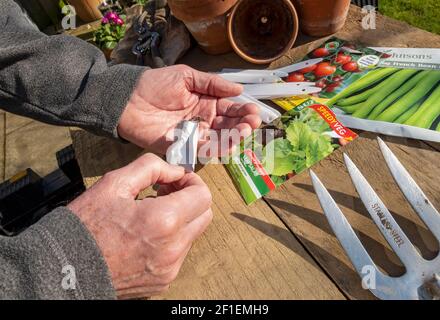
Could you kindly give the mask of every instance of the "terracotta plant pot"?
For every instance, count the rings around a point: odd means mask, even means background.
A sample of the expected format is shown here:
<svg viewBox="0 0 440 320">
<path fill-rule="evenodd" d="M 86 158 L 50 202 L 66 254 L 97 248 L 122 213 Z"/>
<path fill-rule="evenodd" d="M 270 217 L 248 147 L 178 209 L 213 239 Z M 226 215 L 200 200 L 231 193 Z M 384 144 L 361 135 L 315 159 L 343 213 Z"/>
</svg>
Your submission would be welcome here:
<svg viewBox="0 0 440 320">
<path fill-rule="evenodd" d="M 102 0 L 68 0 L 68 3 L 74 7 L 79 18 L 84 22 L 92 22 L 97 20 L 101 18 L 103 16 L 98 8 L 98 6 L 101 4 Z"/>
<path fill-rule="evenodd" d="M 350 0 L 292 0 L 298 12 L 300 19 L 301 29 L 305 34 L 318 37 L 325 36 L 335 33 L 341 29 L 344 25 L 347 17 L 350 6 Z"/>
<path fill-rule="evenodd" d="M 246 60 L 256 64 L 267 64 L 281 57 L 293 46 L 298 34 L 298 18 L 295 8 L 289 0 L 241 0 L 233 10 L 229 19 L 228 26 L 228 35 L 232 46 L 236 53 Z"/>
<path fill-rule="evenodd" d="M 235 5 L 238 0 L 168 0 L 168 3 L 171 9 L 174 16 L 180 20 L 187 22 L 201 21 L 210 19 L 224 14 Z"/>
<path fill-rule="evenodd" d="M 174 16 L 180 20 L 182 20 L 193 36 L 197 41 L 202 49 L 209 54 L 223 54 L 231 51 L 232 49 L 227 36 L 227 16 L 228 12 L 235 3 L 239 0 L 167 0 Z"/>
</svg>

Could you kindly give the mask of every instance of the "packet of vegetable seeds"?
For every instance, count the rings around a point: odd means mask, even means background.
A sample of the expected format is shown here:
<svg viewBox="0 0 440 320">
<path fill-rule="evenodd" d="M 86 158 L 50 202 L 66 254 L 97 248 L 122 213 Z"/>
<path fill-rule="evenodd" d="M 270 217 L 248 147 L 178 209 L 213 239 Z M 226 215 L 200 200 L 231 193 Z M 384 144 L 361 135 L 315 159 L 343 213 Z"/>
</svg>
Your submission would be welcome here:
<svg viewBox="0 0 440 320">
<path fill-rule="evenodd" d="M 312 95 L 314 99 L 329 106 L 344 125 L 348 127 L 390 135 L 440 142 L 440 49 L 384 48 L 366 48 L 340 39 L 332 38 L 321 47 L 309 53 L 305 60 L 319 57 L 324 59 L 321 63 L 290 74 L 286 81 L 310 81 L 322 88 L 322 92 Z M 279 99 L 274 102 L 286 110 L 294 108 L 302 101 L 302 97 L 293 97 L 285 99 Z"/>
<path fill-rule="evenodd" d="M 265 195 L 292 177 L 304 171 L 329 155 L 339 147 L 348 143 L 357 137 L 355 133 L 343 126 L 330 109 L 312 99 L 304 99 L 304 101 L 271 123 L 255 131 L 252 136 L 243 141 L 238 152 L 234 153 L 228 160 L 226 166 L 233 180 L 248 205 Z"/>
</svg>

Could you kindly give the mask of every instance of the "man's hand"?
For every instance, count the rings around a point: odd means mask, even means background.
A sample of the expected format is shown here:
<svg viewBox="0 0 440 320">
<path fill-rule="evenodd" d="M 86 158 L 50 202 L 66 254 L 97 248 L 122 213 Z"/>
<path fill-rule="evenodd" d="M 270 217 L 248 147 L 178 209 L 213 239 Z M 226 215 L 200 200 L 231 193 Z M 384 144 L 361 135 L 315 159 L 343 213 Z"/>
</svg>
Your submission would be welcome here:
<svg viewBox="0 0 440 320">
<path fill-rule="evenodd" d="M 107 174 L 90 189 L 75 200 L 68 206 L 80 219 L 93 235 L 108 265 L 114 286 L 119 298 L 131 298 L 151 296 L 163 292 L 176 277 L 193 241 L 200 236 L 212 220 L 211 193 L 200 177 L 193 173 L 186 174 L 181 167 L 169 165 L 156 156 L 150 154 L 146 154 L 127 166 Z M 160 184 L 157 198 L 149 198 L 142 200 L 134 200 L 142 190 L 156 183 Z"/>
<path fill-rule="evenodd" d="M 254 104 L 238 105 L 224 98 L 240 95 L 243 89 L 241 85 L 229 82 L 216 75 L 200 72 L 184 65 L 179 65 L 171 67 L 146 71 L 142 76 L 128 104 L 121 117 L 118 128 L 118 132 L 121 137 L 141 147 L 164 154 L 169 146 L 173 141 L 173 131 L 182 120 L 189 120 L 195 117 L 199 117 L 203 120 L 200 125 L 200 134 L 201 140 L 199 146 L 206 142 L 207 130 L 237 129 L 242 138 L 251 134 L 252 130 L 258 128 L 261 123 L 258 107 Z"/>
</svg>

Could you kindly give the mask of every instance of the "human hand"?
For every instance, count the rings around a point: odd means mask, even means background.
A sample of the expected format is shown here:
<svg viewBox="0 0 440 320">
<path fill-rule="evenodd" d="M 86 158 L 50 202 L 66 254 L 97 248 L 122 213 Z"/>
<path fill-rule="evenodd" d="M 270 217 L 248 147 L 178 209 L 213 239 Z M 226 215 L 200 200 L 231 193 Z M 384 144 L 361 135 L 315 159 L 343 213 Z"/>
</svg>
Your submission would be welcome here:
<svg viewBox="0 0 440 320">
<path fill-rule="evenodd" d="M 107 174 L 92 187 L 68 205 L 69 209 L 78 216 L 94 237 L 109 268 L 113 284 L 119 298 L 135 298 L 152 296 L 165 291 L 176 277 L 191 246 L 192 242 L 200 236 L 212 220 L 211 193 L 200 177 L 193 173 L 185 173 L 183 168 L 170 165 L 153 154 L 145 154 L 127 166 Z M 158 197 L 141 200 L 135 200 L 138 194 L 146 188 L 156 183 L 161 184 L 158 193 Z"/>
<path fill-rule="evenodd" d="M 229 82 L 216 75 L 200 72 L 184 65 L 179 65 L 170 67 L 145 71 L 141 77 L 121 117 L 118 128 L 118 132 L 121 137 L 139 146 L 155 152 L 164 154 L 173 141 L 173 131 L 182 120 L 188 120 L 197 117 L 203 120 L 200 124 L 199 129 L 200 136 L 199 147 L 207 143 L 208 129 L 216 130 L 218 134 L 221 129 L 236 129 L 241 138 L 248 136 L 261 124 L 258 107 L 253 104 L 239 105 L 224 98 L 240 95 L 243 89 L 241 85 Z"/>
</svg>

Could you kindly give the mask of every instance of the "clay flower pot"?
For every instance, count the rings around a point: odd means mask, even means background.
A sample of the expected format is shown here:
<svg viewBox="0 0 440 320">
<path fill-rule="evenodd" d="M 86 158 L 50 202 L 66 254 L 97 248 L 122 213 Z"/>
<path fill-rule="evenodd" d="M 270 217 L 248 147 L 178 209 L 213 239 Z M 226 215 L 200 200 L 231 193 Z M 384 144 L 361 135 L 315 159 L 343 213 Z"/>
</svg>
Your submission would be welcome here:
<svg viewBox="0 0 440 320">
<path fill-rule="evenodd" d="M 210 19 L 224 14 L 235 5 L 238 0 L 168 0 L 168 3 L 171 9 L 174 16 L 180 20 L 187 22 L 201 21 Z"/>
<path fill-rule="evenodd" d="M 101 4 L 102 0 L 68 0 L 68 3 L 74 7 L 79 18 L 84 22 L 92 22 L 102 18 L 102 15 L 98 7 Z"/>
<path fill-rule="evenodd" d="M 281 57 L 293 46 L 298 34 L 298 18 L 295 8 L 289 0 L 241 0 L 235 7 L 230 16 L 228 24 L 228 35 L 232 46 L 236 53 L 246 60 L 256 64 L 267 64 Z"/>
<path fill-rule="evenodd" d="M 227 35 L 227 16 L 228 12 L 235 4 L 239 0 L 168 0 L 168 3 L 174 16 L 180 20 L 182 20 L 188 29 L 197 41 L 202 49 L 209 54 L 222 54 L 232 51 Z"/>
<path fill-rule="evenodd" d="M 319 37 L 326 36 L 337 32 L 344 26 L 350 6 L 350 0 L 292 0 L 298 12 L 300 18 L 301 30 L 307 35 Z"/>
</svg>

